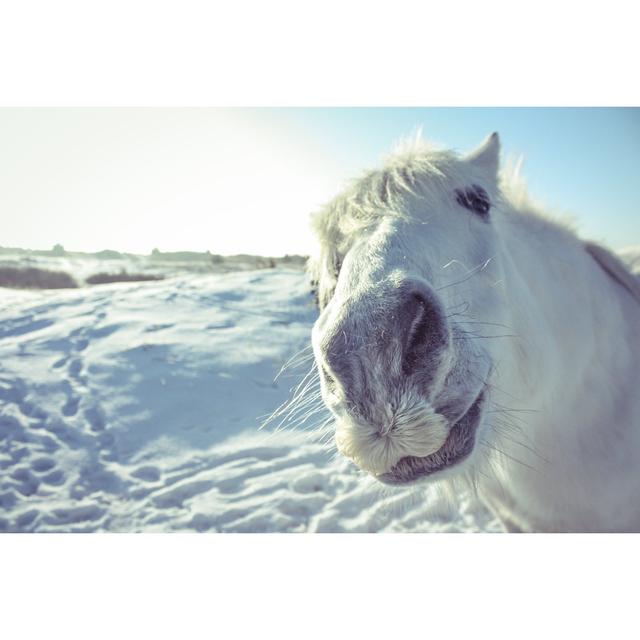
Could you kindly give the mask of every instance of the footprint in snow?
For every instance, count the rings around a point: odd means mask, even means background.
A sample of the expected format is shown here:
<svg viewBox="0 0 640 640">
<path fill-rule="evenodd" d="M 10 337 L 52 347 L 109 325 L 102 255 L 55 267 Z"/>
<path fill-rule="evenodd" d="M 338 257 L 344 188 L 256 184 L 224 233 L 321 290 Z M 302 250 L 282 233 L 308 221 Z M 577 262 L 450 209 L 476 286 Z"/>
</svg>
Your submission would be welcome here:
<svg viewBox="0 0 640 640">
<path fill-rule="evenodd" d="M 65 404 L 62 408 L 63 415 L 67 417 L 71 417 L 77 414 L 78 408 L 80 402 L 80 398 L 76 396 L 69 396 Z"/>
<path fill-rule="evenodd" d="M 104 431 L 106 424 L 106 418 L 103 411 L 99 406 L 93 406 L 88 408 L 84 411 L 84 415 L 88 422 L 90 426 L 91 431 L 95 432 L 99 432 Z"/>
<path fill-rule="evenodd" d="M 55 462 L 52 458 L 46 457 L 39 457 L 31 461 L 31 469 L 37 473 L 42 473 L 51 470 L 55 466 Z"/>
<path fill-rule="evenodd" d="M 161 479 L 161 473 L 159 468 L 151 465 L 145 465 L 133 471 L 131 475 L 136 478 L 143 480 L 147 482 L 155 482 Z"/>
<path fill-rule="evenodd" d="M 172 323 L 166 323 L 164 324 L 154 324 L 150 325 L 144 329 L 144 332 L 155 332 L 171 328 L 175 325 Z"/>
<path fill-rule="evenodd" d="M 67 370 L 71 378 L 80 381 L 80 374 L 82 370 L 83 364 L 81 358 L 73 358 L 69 364 Z"/>
</svg>

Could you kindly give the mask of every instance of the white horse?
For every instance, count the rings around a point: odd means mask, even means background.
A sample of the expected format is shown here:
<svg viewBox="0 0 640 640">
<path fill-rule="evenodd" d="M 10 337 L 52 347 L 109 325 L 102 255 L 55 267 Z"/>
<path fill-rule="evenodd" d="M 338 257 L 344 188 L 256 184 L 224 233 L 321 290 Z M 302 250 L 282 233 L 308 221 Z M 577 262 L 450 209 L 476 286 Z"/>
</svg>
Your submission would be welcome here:
<svg viewBox="0 0 640 640">
<path fill-rule="evenodd" d="M 640 531 L 640 281 L 608 250 L 581 240 L 571 231 L 533 208 L 516 179 L 499 175 L 499 138 L 495 133 L 466 158 L 417 143 L 390 157 L 383 169 L 367 173 L 313 218 L 320 249 L 309 265 L 316 285 L 321 313 L 313 328 L 312 343 L 321 381 L 322 399 L 335 417 L 338 450 L 383 483 L 394 485 L 462 477 L 472 484 L 481 499 L 510 531 Z"/>
</svg>

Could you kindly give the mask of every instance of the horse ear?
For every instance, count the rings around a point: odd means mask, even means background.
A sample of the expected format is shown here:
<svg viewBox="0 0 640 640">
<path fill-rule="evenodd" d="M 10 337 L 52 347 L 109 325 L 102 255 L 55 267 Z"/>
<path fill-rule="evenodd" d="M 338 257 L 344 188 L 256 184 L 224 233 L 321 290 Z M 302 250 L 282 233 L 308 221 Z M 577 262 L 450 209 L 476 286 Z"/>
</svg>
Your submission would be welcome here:
<svg viewBox="0 0 640 640">
<path fill-rule="evenodd" d="M 500 141 L 498 133 L 494 132 L 484 140 L 484 142 L 475 150 L 466 156 L 465 160 L 486 172 L 492 179 L 496 179 L 499 167 L 500 145 Z"/>
</svg>

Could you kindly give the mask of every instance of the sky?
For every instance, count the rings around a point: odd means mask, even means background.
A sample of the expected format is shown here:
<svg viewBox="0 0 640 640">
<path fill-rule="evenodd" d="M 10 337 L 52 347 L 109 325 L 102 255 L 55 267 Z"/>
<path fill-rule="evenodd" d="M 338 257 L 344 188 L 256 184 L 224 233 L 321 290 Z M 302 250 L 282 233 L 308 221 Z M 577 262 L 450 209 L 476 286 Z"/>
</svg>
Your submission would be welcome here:
<svg viewBox="0 0 640 640">
<path fill-rule="evenodd" d="M 572 217 L 581 235 L 619 248 L 640 243 L 640 109 L 540 108 L 157 108 L 0 108 L 0 245 L 45 250 L 58 243 L 73 251 L 117 250 L 145 254 L 156 248 L 165 251 L 185 250 L 272 255 L 309 252 L 313 240 L 309 227 L 309 214 L 333 197 L 348 179 L 377 164 L 399 141 L 421 128 L 424 138 L 464 153 L 476 147 L 488 133 L 499 131 L 504 158 L 524 156 L 524 175 L 534 198 L 559 214 Z"/>
</svg>

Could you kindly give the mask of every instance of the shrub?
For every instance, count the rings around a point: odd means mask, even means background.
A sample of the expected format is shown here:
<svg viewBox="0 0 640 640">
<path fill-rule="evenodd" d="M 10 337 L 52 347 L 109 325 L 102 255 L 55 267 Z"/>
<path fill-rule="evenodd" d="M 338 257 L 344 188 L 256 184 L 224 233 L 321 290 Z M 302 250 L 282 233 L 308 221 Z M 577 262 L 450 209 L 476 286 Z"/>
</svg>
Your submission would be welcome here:
<svg viewBox="0 0 640 640">
<path fill-rule="evenodd" d="M 78 286 L 74 279 L 68 273 L 57 271 L 53 271 L 32 267 L 14 267 L 0 266 L 0 286 L 4 287 L 30 289 L 50 289 L 77 288 Z"/>
<path fill-rule="evenodd" d="M 91 276 L 86 279 L 87 284 L 95 285 L 118 282 L 158 281 L 164 279 L 164 276 L 151 274 L 133 273 L 119 272 L 121 273 L 98 273 Z"/>
</svg>

